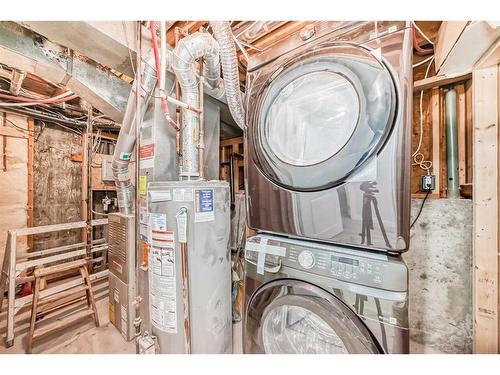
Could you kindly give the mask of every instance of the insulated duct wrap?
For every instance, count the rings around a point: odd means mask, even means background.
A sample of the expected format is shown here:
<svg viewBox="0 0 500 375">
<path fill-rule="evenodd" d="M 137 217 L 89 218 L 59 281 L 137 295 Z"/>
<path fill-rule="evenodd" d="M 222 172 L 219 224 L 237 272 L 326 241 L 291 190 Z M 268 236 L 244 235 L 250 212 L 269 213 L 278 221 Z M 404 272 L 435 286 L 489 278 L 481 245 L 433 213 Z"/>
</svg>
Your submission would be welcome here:
<svg viewBox="0 0 500 375">
<path fill-rule="evenodd" d="M 228 106 L 233 117 L 236 122 L 241 129 L 245 129 L 245 115 L 240 89 L 238 63 L 235 45 L 229 21 L 211 21 L 210 23 L 215 37 L 219 43 L 220 53 L 226 96 Z"/>
<path fill-rule="evenodd" d="M 215 88 L 218 86 L 220 78 L 219 45 L 211 35 L 207 33 L 197 32 L 180 40 L 180 41 L 174 52 L 173 65 L 173 69 L 181 87 L 182 93 L 182 101 L 192 108 L 199 109 L 200 103 L 199 90 L 197 76 L 195 72 L 194 62 L 203 56 L 204 62 L 204 75 L 210 87 Z M 181 171 L 180 175 L 184 177 L 196 177 L 200 176 L 199 154 L 198 144 L 200 140 L 199 138 L 200 118 L 199 113 L 190 109 L 182 108 L 182 146 Z"/>
<path fill-rule="evenodd" d="M 140 90 L 141 90 L 140 101 L 140 113 L 137 115 L 137 79 L 135 80 L 130 93 L 121 128 L 118 138 L 113 157 L 112 166 L 113 175 L 117 189 L 117 195 L 120 212 L 126 214 L 134 213 L 134 189 L 131 180 L 129 169 L 130 158 L 135 146 L 136 140 L 136 127 L 142 120 L 152 93 L 156 85 L 157 80 L 156 71 L 154 68 L 154 57 L 152 54 L 143 64 L 144 69 L 141 75 L 142 80 Z"/>
</svg>

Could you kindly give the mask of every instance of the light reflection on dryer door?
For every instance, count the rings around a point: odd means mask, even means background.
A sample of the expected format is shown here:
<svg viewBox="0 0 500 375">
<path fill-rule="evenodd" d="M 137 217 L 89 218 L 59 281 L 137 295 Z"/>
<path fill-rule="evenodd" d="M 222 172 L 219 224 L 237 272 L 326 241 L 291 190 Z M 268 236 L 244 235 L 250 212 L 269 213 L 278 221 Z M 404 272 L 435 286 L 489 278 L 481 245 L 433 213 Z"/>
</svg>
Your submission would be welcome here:
<svg viewBox="0 0 500 375">
<path fill-rule="evenodd" d="M 336 190 L 321 191 L 323 192 L 294 194 L 292 196 L 292 202 L 294 209 L 294 221 L 296 228 L 298 234 L 308 237 L 323 239 L 331 239 L 343 231 L 343 226 L 338 193 Z"/>
</svg>

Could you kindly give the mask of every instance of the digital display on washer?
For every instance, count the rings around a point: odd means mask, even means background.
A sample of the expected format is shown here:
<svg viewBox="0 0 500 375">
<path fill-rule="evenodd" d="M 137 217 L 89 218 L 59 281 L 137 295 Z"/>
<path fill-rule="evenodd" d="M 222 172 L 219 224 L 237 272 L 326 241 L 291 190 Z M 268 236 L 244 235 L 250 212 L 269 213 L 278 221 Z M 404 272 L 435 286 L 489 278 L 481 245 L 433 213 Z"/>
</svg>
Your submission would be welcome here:
<svg viewBox="0 0 500 375">
<path fill-rule="evenodd" d="M 359 266 L 359 261 L 354 259 L 342 257 L 332 256 L 331 258 L 332 262 L 338 262 L 355 266 Z"/>
</svg>

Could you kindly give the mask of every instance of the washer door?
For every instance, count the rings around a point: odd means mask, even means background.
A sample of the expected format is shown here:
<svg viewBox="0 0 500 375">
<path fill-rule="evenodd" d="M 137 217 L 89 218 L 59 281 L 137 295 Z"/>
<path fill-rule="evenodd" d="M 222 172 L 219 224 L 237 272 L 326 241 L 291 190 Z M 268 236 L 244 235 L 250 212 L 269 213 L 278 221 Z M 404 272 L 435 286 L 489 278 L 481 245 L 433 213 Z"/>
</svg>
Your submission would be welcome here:
<svg viewBox="0 0 500 375">
<path fill-rule="evenodd" d="M 258 98 L 254 116 L 250 116 L 250 130 L 248 134 L 253 160 L 262 173 L 275 184 L 295 191 L 314 191 L 321 190 L 340 184 L 369 159 L 382 147 L 393 125 L 396 111 L 396 85 L 388 68 L 364 47 L 346 44 L 317 47 L 287 62 L 269 75 L 268 82 L 251 95 Z"/>
<path fill-rule="evenodd" d="M 245 323 L 245 337 L 244 348 L 246 353 L 291 354 L 337 354 L 360 353 L 382 353 L 376 341 L 358 316 L 341 301 L 326 291 L 306 282 L 289 279 L 271 281 L 255 292 L 247 307 Z"/>
</svg>

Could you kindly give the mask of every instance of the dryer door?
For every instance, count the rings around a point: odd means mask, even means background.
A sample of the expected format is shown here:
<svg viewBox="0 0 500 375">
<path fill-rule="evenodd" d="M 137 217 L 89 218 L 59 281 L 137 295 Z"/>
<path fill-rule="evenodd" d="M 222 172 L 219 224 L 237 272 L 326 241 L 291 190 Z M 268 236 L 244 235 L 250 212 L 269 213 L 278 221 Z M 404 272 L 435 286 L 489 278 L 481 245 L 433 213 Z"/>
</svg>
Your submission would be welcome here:
<svg viewBox="0 0 500 375">
<path fill-rule="evenodd" d="M 364 47 L 347 44 L 331 44 L 317 47 L 280 65 L 278 69 L 267 74 L 267 83 L 251 94 L 255 104 L 255 114 L 250 116 L 248 137 L 253 160 L 261 172 L 275 184 L 295 191 L 318 191 L 340 184 L 378 152 L 383 145 L 393 125 L 397 106 L 397 86 L 387 66 Z"/>
<path fill-rule="evenodd" d="M 306 282 L 288 279 L 269 282 L 256 291 L 248 304 L 245 319 L 244 349 L 245 353 L 292 354 L 337 354 L 360 353 L 383 353 L 376 341 L 359 317 L 340 300 L 324 290 Z"/>
</svg>

